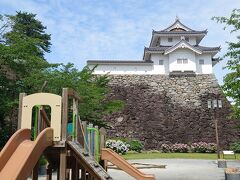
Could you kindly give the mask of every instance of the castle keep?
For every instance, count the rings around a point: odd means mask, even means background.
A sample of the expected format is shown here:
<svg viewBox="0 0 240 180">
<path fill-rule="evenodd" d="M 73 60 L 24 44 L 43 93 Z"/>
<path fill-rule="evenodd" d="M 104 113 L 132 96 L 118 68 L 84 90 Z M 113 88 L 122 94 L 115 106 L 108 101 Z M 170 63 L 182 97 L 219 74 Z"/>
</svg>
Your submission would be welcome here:
<svg viewBox="0 0 240 180">
<path fill-rule="evenodd" d="M 172 25 L 165 29 L 160 31 L 152 31 L 152 38 L 149 47 L 144 49 L 144 53 L 143 60 L 139 61 L 116 61 L 110 60 L 108 61 L 90 60 L 87 62 L 89 66 L 99 65 L 95 70 L 95 74 L 103 74 L 107 73 L 114 74 L 137 74 L 146 75 L 159 74 L 168 75 L 172 73 L 180 73 L 184 72 L 196 74 L 212 74 L 212 67 L 217 63 L 217 59 L 213 58 L 217 53 L 220 49 L 220 47 L 210 47 L 200 46 L 199 44 L 204 37 L 207 33 L 207 30 L 199 31 L 193 30 L 184 25 L 177 19 Z"/>
<path fill-rule="evenodd" d="M 112 90 L 108 98 L 125 100 L 125 108 L 121 111 L 106 117 L 112 128 L 109 132 L 109 136 L 129 137 L 130 138 L 138 139 L 144 143 L 146 149 L 158 149 L 162 143 L 187 143 L 204 141 L 205 142 L 215 142 L 214 117 L 213 110 L 209 109 L 207 103 L 213 93 L 219 93 L 223 103 L 223 108 L 218 111 L 217 116 L 218 120 L 220 145 L 223 147 L 236 140 L 240 135 L 238 132 L 236 121 L 226 119 L 230 112 L 230 104 L 222 93 L 213 72 L 213 67 L 219 60 L 213 57 L 219 52 L 220 47 L 208 47 L 200 45 L 201 40 L 206 36 L 207 30 L 200 31 L 194 30 L 182 24 L 177 17 L 175 22 L 165 29 L 158 31 L 153 30 L 150 45 L 144 49 L 144 55 L 142 60 L 135 61 L 103 60 L 91 60 L 87 61 L 89 68 L 99 65 L 94 70 L 94 74 L 104 74 L 109 73 L 112 79 L 109 85 Z"/>
</svg>

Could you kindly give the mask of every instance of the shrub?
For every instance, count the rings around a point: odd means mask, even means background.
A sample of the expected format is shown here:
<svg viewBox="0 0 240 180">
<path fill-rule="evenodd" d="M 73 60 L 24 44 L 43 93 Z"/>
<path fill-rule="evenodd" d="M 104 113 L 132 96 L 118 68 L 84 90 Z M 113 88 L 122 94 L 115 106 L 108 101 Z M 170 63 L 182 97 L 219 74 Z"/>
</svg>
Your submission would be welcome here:
<svg viewBox="0 0 240 180">
<path fill-rule="evenodd" d="M 165 153 L 171 152 L 171 145 L 166 144 L 162 144 L 160 148 L 161 151 Z"/>
<path fill-rule="evenodd" d="M 178 152 L 185 153 L 189 151 L 189 146 L 186 144 L 178 143 L 174 143 L 176 144 L 162 144 L 160 148 L 161 151 L 166 153 L 169 152 Z"/>
<path fill-rule="evenodd" d="M 216 145 L 215 143 L 211 143 L 200 142 L 196 143 L 193 143 L 190 145 L 180 143 L 170 144 L 162 144 L 160 148 L 161 151 L 166 153 L 171 152 L 175 153 L 177 152 L 184 153 L 189 152 L 206 153 L 212 153 L 216 152 Z M 239 151 L 240 149 L 240 142 L 239 144 Z"/>
<path fill-rule="evenodd" d="M 216 152 L 216 145 L 215 143 L 197 142 L 199 143 L 192 143 L 191 146 L 191 150 L 192 152 L 203 153 L 212 153 Z"/>
<path fill-rule="evenodd" d="M 129 146 L 129 145 L 119 140 L 107 140 L 106 143 L 106 147 L 111 149 L 117 153 L 120 154 L 126 154 L 128 150 Z"/>
<path fill-rule="evenodd" d="M 131 140 L 133 141 L 128 142 L 129 146 L 129 148 L 131 151 L 135 151 L 139 153 L 143 150 L 143 145 L 140 141 L 136 140 Z"/>
<path fill-rule="evenodd" d="M 172 145 L 171 150 L 172 152 L 176 152 L 185 153 L 189 151 L 189 146 L 186 144 L 176 143 Z"/>
<path fill-rule="evenodd" d="M 230 144 L 230 149 L 237 153 L 240 153 L 240 141 L 235 142 Z"/>
<path fill-rule="evenodd" d="M 117 141 L 121 141 L 128 146 L 129 151 L 135 151 L 139 153 L 142 151 L 144 146 L 143 145 L 139 140 L 130 140 L 124 137 L 114 137 L 116 138 L 111 138 L 111 140 Z"/>
</svg>

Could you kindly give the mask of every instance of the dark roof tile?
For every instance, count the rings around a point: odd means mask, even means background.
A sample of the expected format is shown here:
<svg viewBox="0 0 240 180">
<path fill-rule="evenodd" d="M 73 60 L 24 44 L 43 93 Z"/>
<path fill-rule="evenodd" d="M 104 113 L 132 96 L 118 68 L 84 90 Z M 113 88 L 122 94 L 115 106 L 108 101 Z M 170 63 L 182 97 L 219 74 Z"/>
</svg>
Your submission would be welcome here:
<svg viewBox="0 0 240 180">
<path fill-rule="evenodd" d="M 150 61 L 145 61 L 141 60 L 137 61 L 138 60 L 89 60 L 88 59 L 87 64 L 109 64 L 107 63 L 112 64 L 120 64 L 124 63 L 139 64 L 152 64 L 153 62 L 149 60 Z"/>
<path fill-rule="evenodd" d="M 208 47 L 196 45 L 194 46 L 192 46 L 202 51 L 219 51 L 220 49 L 220 47 Z M 158 47 L 153 47 L 145 48 L 146 51 L 164 51 L 169 48 L 173 46 L 156 46 Z"/>
<path fill-rule="evenodd" d="M 200 34 L 198 35 L 207 34 L 207 30 L 203 30 L 205 31 L 153 31 L 153 34 L 162 34 L 169 35 L 167 34 L 172 35 L 189 35 L 191 34 L 196 35 Z"/>
</svg>

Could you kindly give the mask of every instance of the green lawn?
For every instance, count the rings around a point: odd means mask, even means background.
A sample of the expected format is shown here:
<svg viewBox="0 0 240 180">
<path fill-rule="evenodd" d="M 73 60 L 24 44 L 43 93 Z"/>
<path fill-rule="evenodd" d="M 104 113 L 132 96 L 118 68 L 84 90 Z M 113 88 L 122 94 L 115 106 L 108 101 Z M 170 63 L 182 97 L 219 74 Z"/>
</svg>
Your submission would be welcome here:
<svg viewBox="0 0 240 180">
<path fill-rule="evenodd" d="M 144 152 L 140 153 L 129 153 L 125 155 L 123 155 L 124 158 L 128 160 L 131 159 L 165 159 L 163 158 L 170 159 L 178 158 L 181 159 L 217 159 L 217 154 L 211 153 L 158 153 L 160 152 L 153 153 Z M 234 159 L 234 157 L 232 156 L 228 156 L 224 158 L 227 159 Z M 240 159 L 240 154 L 237 154 L 237 159 Z"/>
</svg>

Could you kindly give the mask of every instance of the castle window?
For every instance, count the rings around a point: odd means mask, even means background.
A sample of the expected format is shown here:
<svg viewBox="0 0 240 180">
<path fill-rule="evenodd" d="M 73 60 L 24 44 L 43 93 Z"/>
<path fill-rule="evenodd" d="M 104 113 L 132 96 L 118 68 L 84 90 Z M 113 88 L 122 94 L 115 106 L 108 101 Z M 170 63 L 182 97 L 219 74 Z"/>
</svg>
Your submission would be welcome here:
<svg viewBox="0 0 240 180">
<path fill-rule="evenodd" d="M 189 41 L 189 37 L 185 37 L 185 39 L 188 43 Z"/>
<path fill-rule="evenodd" d="M 173 40 L 173 38 L 168 38 L 168 42 L 172 42 Z"/>
<path fill-rule="evenodd" d="M 200 65 L 204 65 L 204 59 L 200 59 L 199 62 Z"/>
<path fill-rule="evenodd" d="M 164 61 L 163 60 L 159 60 L 159 65 L 164 65 Z"/>
<path fill-rule="evenodd" d="M 183 64 L 188 64 L 188 59 L 183 59 Z"/>
<path fill-rule="evenodd" d="M 177 64 L 182 64 L 182 59 L 177 59 Z"/>
<path fill-rule="evenodd" d="M 188 64 L 188 59 L 184 58 L 181 58 L 177 59 L 177 64 Z"/>
</svg>

